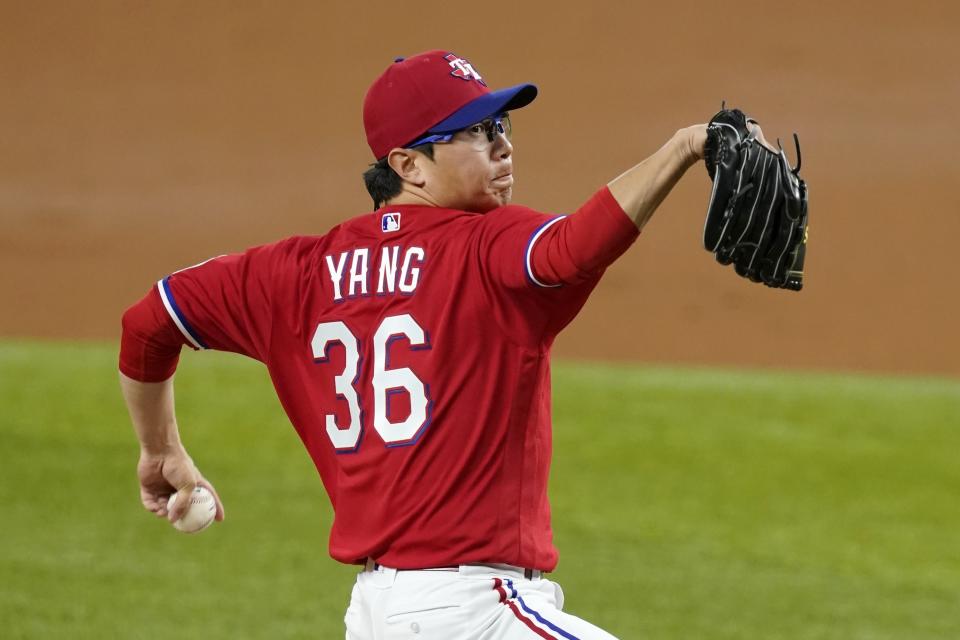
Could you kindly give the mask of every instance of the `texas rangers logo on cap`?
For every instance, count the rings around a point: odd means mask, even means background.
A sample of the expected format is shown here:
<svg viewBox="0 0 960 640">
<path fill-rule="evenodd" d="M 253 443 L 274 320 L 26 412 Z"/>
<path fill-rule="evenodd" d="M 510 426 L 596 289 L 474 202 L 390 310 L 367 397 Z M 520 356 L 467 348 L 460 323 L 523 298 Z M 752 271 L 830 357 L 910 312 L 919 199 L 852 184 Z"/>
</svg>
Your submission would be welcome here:
<svg viewBox="0 0 960 640">
<path fill-rule="evenodd" d="M 401 214 L 397 211 L 392 213 L 386 213 L 382 215 L 381 227 L 383 232 L 388 232 L 399 231 L 400 227 L 400 218 Z"/>
<path fill-rule="evenodd" d="M 460 78 L 466 81 L 473 79 L 485 87 L 486 85 L 479 73 L 475 70 L 469 61 L 452 53 L 450 53 L 443 57 L 453 69 L 450 75 Z"/>
<path fill-rule="evenodd" d="M 521 108 L 533 101 L 537 94 L 537 88 L 528 82 L 492 92 L 468 59 L 444 49 L 436 49 L 405 58 L 397 58 L 371 85 L 364 99 L 363 120 L 368 144 L 376 159 L 384 159 L 393 148 L 402 148 L 427 135 L 449 133 L 471 126 L 497 114 Z"/>
</svg>

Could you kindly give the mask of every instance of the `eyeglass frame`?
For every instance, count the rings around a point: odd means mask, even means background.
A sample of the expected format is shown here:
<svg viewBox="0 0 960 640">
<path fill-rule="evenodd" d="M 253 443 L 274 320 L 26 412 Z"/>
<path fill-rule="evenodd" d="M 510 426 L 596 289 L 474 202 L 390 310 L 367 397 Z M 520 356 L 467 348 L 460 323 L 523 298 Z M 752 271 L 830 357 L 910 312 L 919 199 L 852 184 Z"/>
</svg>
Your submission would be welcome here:
<svg viewBox="0 0 960 640">
<path fill-rule="evenodd" d="M 487 136 L 488 143 L 492 143 L 495 139 L 497 135 L 503 135 L 509 140 L 509 132 L 512 132 L 512 124 L 509 116 L 509 112 L 504 112 L 497 115 L 487 118 L 463 128 L 452 132 L 428 134 L 417 139 L 413 142 L 405 146 L 405 148 L 411 148 L 430 143 L 449 143 L 457 133 L 468 130 L 477 125 L 483 125 Z M 508 123 L 506 127 L 502 124 L 505 119 Z"/>
</svg>

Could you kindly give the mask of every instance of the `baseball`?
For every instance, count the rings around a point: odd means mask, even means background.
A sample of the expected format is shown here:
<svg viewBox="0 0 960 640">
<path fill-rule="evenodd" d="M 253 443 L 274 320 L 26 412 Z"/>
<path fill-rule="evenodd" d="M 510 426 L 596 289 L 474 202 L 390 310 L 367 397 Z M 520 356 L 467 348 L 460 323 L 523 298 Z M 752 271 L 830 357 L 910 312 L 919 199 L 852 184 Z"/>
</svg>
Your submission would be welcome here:
<svg viewBox="0 0 960 640">
<path fill-rule="evenodd" d="M 210 525 L 214 520 L 216 512 L 216 502 L 211 492 L 205 487 L 197 486 L 190 497 L 190 506 L 185 514 L 178 520 L 172 523 L 177 530 L 187 533 L 194 533 L 202 531 Z M 173 508 L 175 503 L 178 498 L 179 492 L 175 492 L 170 497 L 167 504 L 168 514 Z"/>
</svg>

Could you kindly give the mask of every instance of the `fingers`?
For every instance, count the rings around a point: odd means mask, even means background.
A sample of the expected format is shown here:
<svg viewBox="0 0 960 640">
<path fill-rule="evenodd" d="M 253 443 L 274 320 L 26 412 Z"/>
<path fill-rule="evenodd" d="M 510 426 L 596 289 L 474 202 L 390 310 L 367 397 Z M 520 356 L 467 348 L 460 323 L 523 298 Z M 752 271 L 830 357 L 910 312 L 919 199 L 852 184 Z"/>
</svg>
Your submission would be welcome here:
<svg viewBox="0 0 960 640">
<path fill-rule="evenodd" d="M 215 499 L 216 509 L 215 520 L 222 521 L 225 516 L 223 504 L 213 485 L 200 474 L 189 455 L 182 449 L 156 455 L 142 455 L 138 467 L 141 503 L 146 510 L 171 522 L 175 522 L 183 517 L 190 508 L 192 494 L 197 486 L 202 486 L 209 490 Z"/>
<path fill-rule="evenodd" d="M 198 482 L 198 484 L 208 489 L 214 497 L 216 505 L 216 511 L 215 520 L 219 522 L 223 521 L 225 517 L 225 511 L 221 500 L 216 490 L 210 482 L 204 478 L 201 478 Z"/>
<path fill-rule="evenodd" d="M 167 517 L 170 522 L 175 522 L 184 516 L 190 507 L 192 494 L 197 485 L 195 481 L 186 481 L 177 489 L 176 496 L 171 496 L 167 504 Z"/>
<path fill-rule="evenodd" d="M 764 138 L 761 126 L 753 121 L 748 121 L 748 128 L 755 133 L 755 139 L 771 151 L 778 153 L 778 149 L 774 147 Z"/>
<path fill-rule="evenodd" d="M 165 476 L 164 468 L 168 463 L 169 454 L 150 454 L 142 450 L 137 467 L 137 474 L 139 482 L 141 503 L 146 510 L 159 517 L 167 518 L 167 500 L 175 488 Z"/>
<path fill-rule="evenodd" d="M 148 511 L 159 517 L 166 517 L 166 503 L 167 501 L 165 497 L 160 497 L 142 488 L 141 489 L 141 502 L 144 508 Z"/>
</svg>

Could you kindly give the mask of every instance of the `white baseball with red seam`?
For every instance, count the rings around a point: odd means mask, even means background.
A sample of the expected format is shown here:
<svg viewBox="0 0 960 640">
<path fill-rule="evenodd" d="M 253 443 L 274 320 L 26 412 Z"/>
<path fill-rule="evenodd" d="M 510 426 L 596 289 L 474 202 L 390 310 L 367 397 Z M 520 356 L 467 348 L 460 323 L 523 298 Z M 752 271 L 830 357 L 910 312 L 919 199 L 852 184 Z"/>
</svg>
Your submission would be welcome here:
<svg viewBox="0 0 960 640">
<path fill-rule="evenodd" d="M 194 533 L 199 532 L 208 527 L 214 520 L 216 513 L 216 502 L 211 492 L 203 486 L 197 486 L 190 496 L 190 505 L 186 513 L 179 519 L 171 524 L 178 530 L 187 533 Z M 180 492 L 176 492 L 168 498 L 167 507 L 168 513 L 173 510 L 174 505 L 178 498 Z"/>
</svg>

